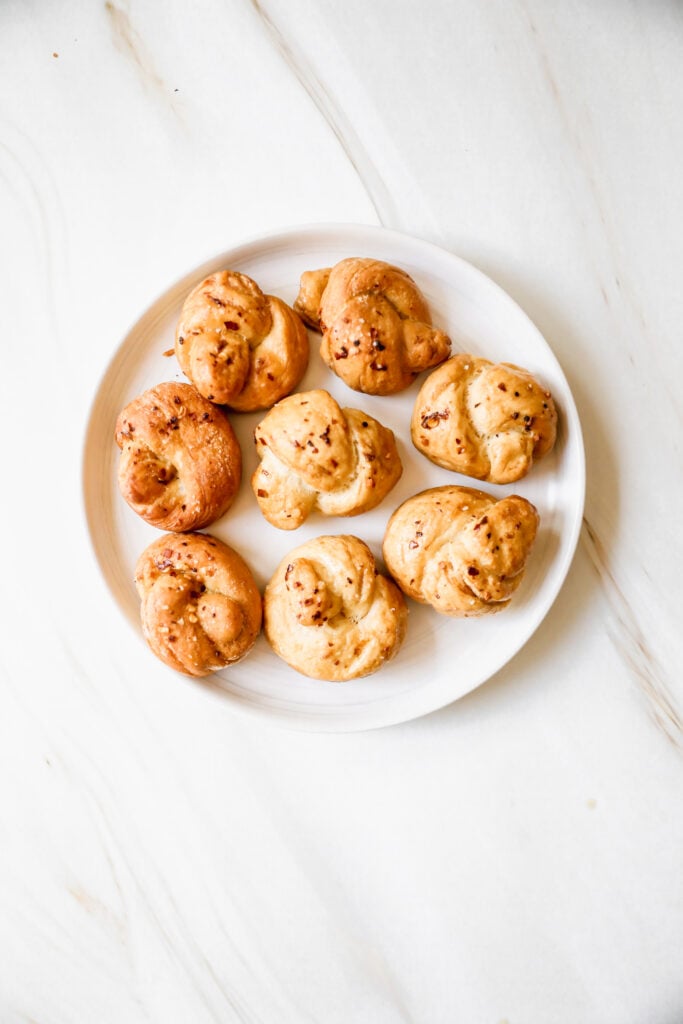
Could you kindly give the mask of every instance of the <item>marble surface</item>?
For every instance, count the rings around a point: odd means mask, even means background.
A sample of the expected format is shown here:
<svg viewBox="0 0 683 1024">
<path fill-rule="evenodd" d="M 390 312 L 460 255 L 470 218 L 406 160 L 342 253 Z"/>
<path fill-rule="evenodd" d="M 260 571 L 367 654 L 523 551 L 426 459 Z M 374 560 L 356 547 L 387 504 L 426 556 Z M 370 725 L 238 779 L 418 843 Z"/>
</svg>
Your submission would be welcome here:
<svg viewBox="0 0 683 1024">
<path fill-rule="evenodd" d="M 553 4 L 538 0 L 345 3 L 267 0 L 5 2 L 0 7 L 0 222 L 2 226 L 4 563 L 0 704 L 0 1021 L 5 1024 L 308 1022 L 376 1024 L 678 1024 L 683 1018 L 683 696 L 680 657 L 681 352 L 683 9 L 673 0 Z M 320 221 L 379 223 L 430 239 L 470 260 L 510 292 L 541 328 L 568 375 L 584 426 L 588 475 L 585 527 L 571 573 L 553 609 L 525 649 L 487 685 L 440 712 L 400 727 L 353 735 L 305 735 L 256 722 L 143 657 L 131 662 L 119 638 L 122 623 L 90 554 L 81 501 L 80 458 L 89 402 L 110 356 L 131 321 L 175 276 L 236 241 L 288 225 Z"/>
</svg>

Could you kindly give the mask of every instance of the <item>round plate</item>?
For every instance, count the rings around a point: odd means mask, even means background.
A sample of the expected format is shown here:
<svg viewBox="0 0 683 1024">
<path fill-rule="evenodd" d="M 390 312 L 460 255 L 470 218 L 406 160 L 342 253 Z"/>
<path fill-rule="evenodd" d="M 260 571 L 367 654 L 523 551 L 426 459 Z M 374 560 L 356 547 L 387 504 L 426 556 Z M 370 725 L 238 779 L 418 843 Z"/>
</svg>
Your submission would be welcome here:
<svg viewBox="0 0 683 1024">
<path fill-rule="evenodd" d="M 510 660 L 532 634 L 550 608 L 569 569 L 579 533 L 584 503 L 585 467 L 580 425 L 570 389 L 559 365 L 541 334 L 508 295 L 469 263 L 433 245 L 383 228 L 346 225 L 302 227 L 234 247 L 186 274 L 148 308 L 125 337 L 107 369 L 93 403 L 84 451 L 84 492 L 87 520 L 96 557 L 116 602 L 140 635 L 140 667 L 154 657 L 143 640 L 139 623 L 139 601 L 132 581 L 137 557 L 158 534 L 127 506 L 118 492 L 116 475 L 119 452 L 112 439 L 119 409 L 144 390 L 166 379 L 183 378 L 174 357 L 163 356 L 173 346 L 175 326 L 185 297 L 196 283 L 215 270 L 231 267 L 252 276 L 265 291 L 293 303 L 302 271 L 331 265 L 348 256 L 373 256 L 407 269 L 429 301 L 434 323 L 451 335 L 454 353 L 469 352 L 497 361 L 510 361 L 529 369 L 552 391 L 560 415 L 556 449 L 515 486 L 485 485 L 434 466 L 411 446 L 409 426 L 412 408 L 424 375 L 399 396 L 375 397 L 352 392 L 324 365 L 318 355 L 319 337 L 310 331 L 311 364 L 298 390 L 325 387 L 342 405 L 361 408 L 395 431 L 404 468 L 402 479 L 376 510 L 353 518 L 326 518 L 314 513 L 297 531 L 285 532 L 270 526 L 261 515 L 248 482 L 257 463 L 252 430 L 265 413 L 230 414 L 244 457 L 243 481 L 235 505 L 207 531 L 236 548 L 248 561 L 261 588 L 266 584 L 279 561 L 294 547 L 320 534 L 353 533 L 366 541 L 379 558 L 385 526 L 392 511 L 405 499 L 424 488 L 451 483 L 480 486 L 497 496 L 518 492 L 538 507 L 542 523 L 522 586 L 504 613 L 457 621 L 411 601 L 407 638 L 397 657 L 373 676 L 341 684 L 311 680 L 293 671 L 273 653 L 262 635 L 247 659 L 212 676 L 212 689 L 218 688 L 230 701 L 301 728 L 342 731 L 370 728 L 408 720 L 448 704 L 481 684 Z M 169 685 L 182 679 L 169 669 Z"/>
</svg>

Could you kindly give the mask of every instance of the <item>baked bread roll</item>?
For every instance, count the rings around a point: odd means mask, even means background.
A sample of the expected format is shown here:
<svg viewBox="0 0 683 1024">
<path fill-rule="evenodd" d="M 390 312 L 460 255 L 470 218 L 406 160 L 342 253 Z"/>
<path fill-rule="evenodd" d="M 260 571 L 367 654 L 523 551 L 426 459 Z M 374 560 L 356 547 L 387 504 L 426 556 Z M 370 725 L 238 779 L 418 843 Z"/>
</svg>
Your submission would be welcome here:
<svg viewBox="0 0 683 1024">
<path fill-rule="evenodd" d="M 402 468 L 393 433 L 370 416 L 356 409 L 342 409 L 326 390 L 297 393 L 282 400 L 268 413 L 255 430 L 256 447 L 261 463 L 252 476 L 252 486 L 263 515 L 273 526 L 289 530 L 299 527 L 315 508 L 324 515 L 351 516 L 365 512 L 377 506 L 401 476 Z"/>
<path fill-rule="evenodd" d="M 211 274 L 193 290 L 185 301 L 176 333 L 175 352 L 182 370 L 208 400 L 245 412 L 269 407 L 293 390 L 304 375 L 308 361 L 308 337 L 303 323 L 290 307 L 277 297 L 265 295 L 254 281 L 246 275 L 231 270 Z"/>
<path fill-rule="evenodd" d="M 160 529 L 180 532 L 204 527 L 219 518 L 229 507 L 238 491 L 241 475 L 241 454 L 238 442 L 226 415 L 199 394 L 191 385 L 167 381 L 149 389 L 126 406 L 117 418 L 115 440 L 121 450 L 118 479 L 122 495 L 132 509 L 150 524 Z"/>
<path fill-rule="evenodd" d="M 267 638 L 276 653 L 292 667 L 309 677 L 333 681 L 344 681 L 367 675 L 375 671 L 396 654 L 404 638 L 407 622 L 407 609 L 402 595 L 394 583 L 378 573 L 373 555 L 365 543 L 352 536 L 323 536 L 308 542 L 292 551 L 280 564 L 266 589 L 264 599 L 264 627 Z"/>
<path fill-rule="evenodd" d="M 368 394 L 385 395 L 399 392 L 410 385 L 418 373 L 443 361 L 450 352 L 450 339 L 441 331 L 433 328 L 427 304 L 416 284 L 406 272 L 382 261 L 364 258 L 348 258 L 332 267 L 302 274 L 300 290 L 294 308 L 309 325 L 322 332 L 321 355 L 326 364 L 351 388 Z"/>
<path fill-rule="evenodd" d="M 556 438 L 557 415 L 551 395 L 528 371 L 507 363 L 497 364 L 465 353 L 450 359 L 431 374 L 423 384 L 415 404 L 411 425 L 412 440 L 416 448 L 438 465 L 475 478 L 501 484 L 515 482 L 528 474 L 534 461 L 540 459 L 552 449 Z"/>
<path fill-rule="evenodd" d="M 170 667 L 191 676 L 202 677 L 240 660 L 251 650 L 261 628 L 262 606 L 260 594 L 248 566 L 236 551 L 209 535 L 199 534 L 163 535 L 146 548 L 136 564 L 135 581 L 141 600 L 141 617 L 144 636 L 153 652 Z"/>
<path fill-rule="evenodd" d="M 438 612 L 457 617 L 475 616 L 503 609 L 522 581 L 527 560 L 537 532 L 539 517 L 534 506 L 523 498 L 514 495 L 498 501 L 482 491 L 459 486 L 444 486 L 426 490 L 410 498 L 395 511 L 388 524 L 383 545 L 383 553 L 388 570 L 405 593 L 419 602 L 432 605 Z"/>
</svg>

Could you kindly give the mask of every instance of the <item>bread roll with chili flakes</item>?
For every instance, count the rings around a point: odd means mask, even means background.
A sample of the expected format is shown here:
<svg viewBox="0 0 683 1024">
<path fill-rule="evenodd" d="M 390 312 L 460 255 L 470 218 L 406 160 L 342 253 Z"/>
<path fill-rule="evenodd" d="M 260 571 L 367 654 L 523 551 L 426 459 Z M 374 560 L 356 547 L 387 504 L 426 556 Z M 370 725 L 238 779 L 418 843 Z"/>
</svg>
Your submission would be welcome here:
<svg viewBox="0 0 683 1024">
<path fill-rule="evenodd" d="M 443 467 L 478 479 L 500 484 L 516 482 L 528 473 L 533 464 L 551 451 L 556 440 L 557 414 L 551 394 L 528 371 L 509 363 L 496 363 L 467 354 L 460 354 L 450 359 L 428 376 L 417 397 L 411 423 L 411 434 L 414 446 L 431 461 Z"/>
<path fill-rule="evenodd" d="M 323 360 L 349 387 L 368 394 L 387 395 L 402 391 L 413 382 L 418 373 L 442 362 L 450 353 L 451 341 L 445 333 L 432 327 L 428 305 L 416 283 L 404 270 L 383 261 L 365 258 L 348 258 L 329 268 L 304 272 L 294 308 L 309 325 L 323 333 L 320 353 Z"/>
<path fill-rule="evenodd" d="M 537 533 L 539 518 L 536 508 L 524 498 L 514 495 L 499 500 L 484 492 L 467 487 L 443 486 L 426 490 L 408 499 L 394 513 L 388 523 L 383 544 L 383 554 L 387 568 L 404 593 L 419 602 L 432 605 L 438 612 L 455 617 L 478 616 L 505 608 L 522 581 L 527 561 Z"/>
<path fill-rule="evenodd" d="M 288 530 L 298 528 L 314 509 L 327 516 L 355 516 L 378 506 L 401 476 L 402 467 L 393 432 L 362 411 L 348 408 L 342 409 L 331 395 L 323 389 L 294 394 L 282 400 L 268 413 L 255 430 L 256 451 L 261 461 L 252 478 L 252 486 L 262 513 L 273 526 Z"/>
<path fill-rule="evenodd" d="M 262 615 L 261 597 L 251 572 L 241 556 L 232 548 L 209 535 L 192 533 L 160 536 L 144 551 L 137 562 L 135 580 L 141 603 L 141 619 L 144 636 L 153 652 L 169 666 L 186 675 L 202 677 L 240 660 L 251 650 L 260 631 Z"/>
<path fill-rule="evenodd" d="M 185 301 L 176 333 L 175 352 L 181 368 L 204 397 L 242 413 L 270 407 L 296 387 L 305 373 L 309 352 L 307 332 L 298 315 L 281 299 L 263 293 L 258 284 L 245 274 L 226 269 L 212 274 L 194 288 Z"/>
<path fill-rule="evenodd" d="M 194 387 L 184 383 L 166 382 L 149 389 L 126 406 L 117 418 L 115 440 L 121 450 L 118 478 L 121 494 L 131 508 L 147 522 L 160 529 L 176 532 L 190 531 L 209 525 L 225 513 L 236 495 L 240 484 L 242 459 L 239 445 L 226 414 L 200 395 Z"/>
<path fill-rule="evenodd" d="M 295 549 L 281 562 L 266 589 L 264 599 L 264 625 L 266 636 L 274 651 L 293 668 L 309 677 L 331 681 L 345 681 L 372 674 L 396 654 L 404 638 L 407 625 L 407 609 L 402 594 L 393 582 L 378 572 L 374 557 L 366 544 L 355 536 L 320 536 Z"/>
</svg>

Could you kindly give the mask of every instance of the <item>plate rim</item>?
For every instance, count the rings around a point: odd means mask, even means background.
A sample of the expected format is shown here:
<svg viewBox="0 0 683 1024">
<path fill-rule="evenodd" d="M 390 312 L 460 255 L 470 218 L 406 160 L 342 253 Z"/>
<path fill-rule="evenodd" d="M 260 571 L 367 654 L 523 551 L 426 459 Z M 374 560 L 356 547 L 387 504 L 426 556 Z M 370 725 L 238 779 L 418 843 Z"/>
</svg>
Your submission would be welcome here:
<svg viewBox="0 0 683 1024">
<path fill-rule="evenodd" d="M 155 310 L 188 278 L 197 277 L 227 258 L 238 259 L 240 250 L 269 245 L 297 244 L 295 240 L 332 234 L 346 235 L 351 243 L 359 232 L 421 249 L 427 256 L 432 253 L 457 263 L 486 287 L 495 291 L 499 300 L 511 307 L 537 337 L 564 384 L 563 417 L 567 425 L 567 433 L 576 449 L 578 475 L 572 485 L 576 498 L 573 519 L 567 528 L 561 561 L 555 565 L 555 579 L 545 601 L 534 610 L 515 650 L 492 674 L 485 669 L 464 692 L 453 695 L 448 678 L 397 694 L 393 698 L 366 705 L 355 705 L 326 711 L 322 708 L 307 711 L 257 703 L 240 694 L 228 692 L 210 677 L 201 680 L 191 679 L 163 666 L 178 681 L 221 702 L 223 708 L 296 731 L 338 733 L 367 731 L 415 720 L 456 702 L 494 677 L 515 659 L 535 633 L 553 606 L 567 578 L 576 552 L 584 514 L 586 486 L 585 446 L 576 401 L 563 368 L 548 341 L 528 314 L 505 289 L 483 271 L 463 257 L 438 244 L 408 233 L 379 225 L 350 222 L 320 222 L 294 225 L 240 238 L 229 247 L 216 252 L 177 275 L 145 305 L 129 323 L 100 372 L 85 411 L 80 467 L 80 509 L 91 558 L 111 601 L 133 636 L 140 640 L 139 631 L 111 592 L 95 543 L 88 493 L 87 475 L 95 413 L 106 387 L 109 375 L 121 353 L 150 311 Z"/>
</svg>

